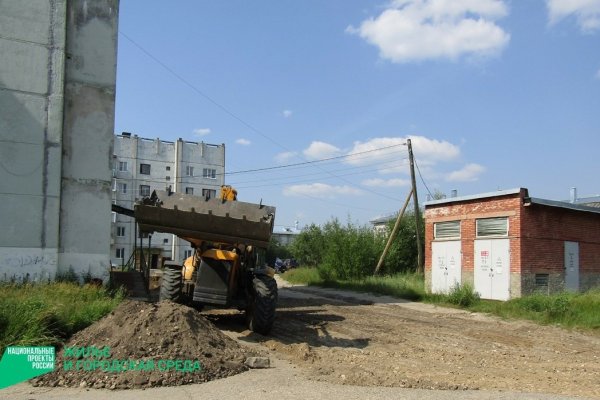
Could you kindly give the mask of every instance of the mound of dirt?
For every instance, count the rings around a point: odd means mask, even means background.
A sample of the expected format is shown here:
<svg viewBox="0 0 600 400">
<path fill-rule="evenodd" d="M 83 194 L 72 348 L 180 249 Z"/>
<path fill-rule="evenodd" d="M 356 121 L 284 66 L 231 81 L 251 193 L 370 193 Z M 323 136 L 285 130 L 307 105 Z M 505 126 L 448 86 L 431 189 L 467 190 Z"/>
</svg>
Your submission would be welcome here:
<svg viewBox="0 0 600 400">
<path fill-rule="evenodd" d="M 73 336 L 57 354 L 54 371 L 32 380 L 33 386 L 55 386 L 121 389 L 179 385 L 205 382 L 237 374 L 248 369 L 244 363 L 247 357 L 260 355 L 241 346 L 234 340 L 226 336 L 194 309 L 168 301 L 153 304 L 127 300 L 121 304 L 107 316 Z"/>
</svg>

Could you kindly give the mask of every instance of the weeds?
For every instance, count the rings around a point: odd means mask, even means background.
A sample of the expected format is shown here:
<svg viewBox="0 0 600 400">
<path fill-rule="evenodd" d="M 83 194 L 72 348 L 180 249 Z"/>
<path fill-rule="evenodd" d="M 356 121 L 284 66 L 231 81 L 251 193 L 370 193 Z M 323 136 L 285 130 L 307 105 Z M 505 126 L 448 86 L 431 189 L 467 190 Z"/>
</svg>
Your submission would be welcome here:
<svg viewBox="0 0 600 400">
<path fill-rule="evenodd" d="M 5 347 L 12 345 L 57 345 L 74 333 L 88 326 L 108 313 L 124 298 L 123 292 L 110 293 L 104 288 L 91 285 L 81 285 L 70 282 L 54 282 L 50 283 L 28 283 L 22 284 L 6 283 L 0 284 L 0 355 Z"/>
</svg>

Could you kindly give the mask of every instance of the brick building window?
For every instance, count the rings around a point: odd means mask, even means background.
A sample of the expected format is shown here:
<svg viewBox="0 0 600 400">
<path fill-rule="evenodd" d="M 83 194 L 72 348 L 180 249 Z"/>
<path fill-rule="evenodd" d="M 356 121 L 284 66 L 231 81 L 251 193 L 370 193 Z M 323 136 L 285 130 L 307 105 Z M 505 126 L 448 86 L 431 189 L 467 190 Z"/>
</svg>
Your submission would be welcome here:
<svg viewBox="0 0 600 400">
<path fill-rule="evenodd" d="M 186 187 L 185 189 L 185 193 L 189 195 L 193 195 L 193 187 Z"/>
<path fill-rule="evenodd" d="M 127 184 L 125 183 L 119 183 L 118 186 L 119 191 L 124 194 L 128 193 L 127 192 Z"/>
<path fill-rule="evenodd" d="M 125 255 L 124 248 L 116 248 L 116 252 L 115 254 L 116 258 L 120 258 L 121 259 L 125 257 Z"/>
<path fill-rule="evenodd" d="M 508 236 L 508 217 L 501 217 L 495 218 L 476 219 L 476 236 L 477 238 L 497 236 L 501 236 L 505 237 Z"/>
<path fill-rule="evenodd" d="M 122 172 L 124 172 L 128 170 L 128 163 L 125 161 L 119 161 L 118 170 Z"/>
<path fill-rule="evenodd" d="M 460 221 L 448 221 L 446 222 L 434 223 L 434 239 L 459 239 L 461 236 L 460 225 Z"/>
<path fill-rule="evenodd" d="M 192 256 L 192 250 L 185 250 L 184 253 L 184 259 L 186 259 Z"/>
<path fill-rule="evenodd" d="M 120 237 L 124 237 L 125 235 L 125 227 L 123 226 L 118 226 L 117 229 L 116 236 Z"/>
<path fill-rule="evenodd" d="M 194 176 L 194 168 L 195 167 L 187 165 L 189 166 L 186 166 L 186 176 Z"/>
<path fill-rule="evenodd" d="M 151 168 L 150 164 L 140 164 L 140 174 L 149 175 L 150 175 L 150 172 Z"/>
</svg>

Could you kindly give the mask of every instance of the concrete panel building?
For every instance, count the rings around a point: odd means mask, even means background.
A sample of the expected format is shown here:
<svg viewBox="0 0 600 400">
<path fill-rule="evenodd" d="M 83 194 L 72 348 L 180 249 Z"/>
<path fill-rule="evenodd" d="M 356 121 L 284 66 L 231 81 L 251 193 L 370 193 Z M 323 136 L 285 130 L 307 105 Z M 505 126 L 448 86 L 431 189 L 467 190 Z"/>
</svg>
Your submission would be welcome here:
<svg viewBox="0 0 600 400">
<path fill-rule="evenodd" d="M 134 203 L 142 198 L 151 194 L 153 190 L 165 190 L 170 186 L 172 191 L 206 197 L 215 198 L 224 182 L 225 162 L 225 144 L 217 145 L 200 142 L 191 142 L 180 139 L 174 142 L 157 139 L 148 139 L 125 133 L 114 136 L 113 174 L 112 197 L 113 203 L 132 210 Z M 138 232 L 133 218 L 119 214 L 113 214 L 111 246 L 111 260 L 114 265 L 124 265 L 129 261 L 136 248 L 143 248 L 152 267 L 159 267 L 162 259 L 166 258 L 182 262 L 186 258 L 192 254 L 192 249 L 187 242 L 169 234 L 156 233 L 149 235 Z"/>
<path fill-rule="evenodd" d="M 425 273 L 426 287 L 433 292 L 447 292 L 456 284 L 470 283 L 484 299 L 506 300 L 533 293 L 554 293 L 565 290 L 584 291 L 600 285 L 600 208 L 587 206 L 574 199 L 572 202 L 554 201 L 530 197 L 527 189 L 521 188 L 469 196 L 455 197 L 425 203 Z"/>
<path fill-rule="evenodd" d="M 76 272 L 106 278 L 109 267 L 112 145 L 116 72 L 118 0 L 5 0 L 0 2 L 0 122 L 0 222 L 0 279 L 29 279 L 36 280 L 53 278 L 57 272 L 72 269 Z"/>
</svg>

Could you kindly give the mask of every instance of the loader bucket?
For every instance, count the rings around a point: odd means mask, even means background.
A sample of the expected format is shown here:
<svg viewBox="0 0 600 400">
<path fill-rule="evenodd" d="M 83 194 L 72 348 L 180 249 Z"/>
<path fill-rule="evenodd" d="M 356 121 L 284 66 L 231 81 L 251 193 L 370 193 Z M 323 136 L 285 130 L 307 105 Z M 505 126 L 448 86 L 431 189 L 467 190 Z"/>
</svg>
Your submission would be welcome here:
<svg viewBox="0 0 600 400">
<path fill-rule="evenodd" d="M 141 231 L 172 233 L 197 245 L 202 241 L 206 241 L 267 247 L 272 233 L 275 214 L 275 207 L 237 201 L 224 201 L 220 199 L 207 199 L 196 196 L 164 191 L 155 191 L 152 196 L 135 205 L 134 210 L 134 215 Z"/>
</svg>

